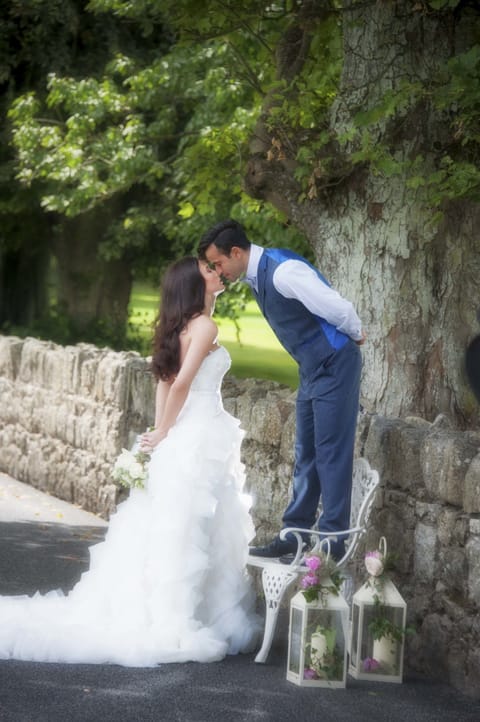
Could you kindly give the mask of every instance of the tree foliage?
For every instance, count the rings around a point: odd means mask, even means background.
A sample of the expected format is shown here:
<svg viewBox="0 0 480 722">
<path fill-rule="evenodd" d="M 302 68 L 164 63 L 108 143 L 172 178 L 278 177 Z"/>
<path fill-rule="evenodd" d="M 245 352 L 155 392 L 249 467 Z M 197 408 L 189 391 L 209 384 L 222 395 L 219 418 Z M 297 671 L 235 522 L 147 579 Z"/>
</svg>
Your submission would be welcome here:
<svg viewBox="0 0 480 722">
<path fill-rule="evenodd" d="M 55 108 L 50 109 L 46 102 L 48 77 L 89 78 L 92 85 L 99 76 L 98 70 L 118 51 L 125 51 L 146 62 L 153 57 L 150 52 L 168 45 L 161 27 L 146 40 L 134 27 L 113 17 L 99 19 L 85 11 L 85 3 L 80 0 L 57 1 L 46 4 L 37 0 L 13 1 L 6 4 L 0 27 L 0 81 L 3 93 L 0 103 L 0 212 L 1 220 L 0 243 L 0 327 L 16 330 L 18 324 L 29 327 L 34 332 L 38 326 L 34 326 L 49 310 L 50 259 L 63 234 L 70 233 L 72 227 L 63 213 L 48 208 L 48 196 L 55 188 L 44 180 L 25 180 L 23 173 L 28 173 L 11 142 L 13 118 L 7 119 L 8 107 L 16 107 L 15 100 L 24 96 L 25 104 L 22 113 L 27 118 L 27 105 L 38 109 L 46 155 L 58 128 L 64 120 Z M 28 123 L 22 138 L 25 154 L 35 156 L 36 139 L 28 136 Z M 95 255 L 91 261 L 92 277 L 97 267 Z M 63 171 L 58 167 L 55 171 L 59 177 Z"/>
<path fill-rule="evenodd" d="M 231 21 L 231 11 L 207 16 L 186 41 L 180 36 L 175 3 L 160 9 L 146 4 L 107 8 L 106 4 L 90 3 L 90 11 L 115 10 L 96 16 L 91 23 L 137 27 L 137 46 L 133 42 L 130 54 L 120 52 L 123 43 L 117 42 L 117 52 L 107 52 L 90 73 L 66 73 L 70 63 L 50 67 L 36 87 L 15 97 L 8 114 L 12 125 L 17 167 L 16 176 L 21 188 L 30 190 L 45 213 L 57 219 L 73 219 L 101 208 L 112 199 L 116 199 L 117 216 L 110 221 L 98 244 L 99 259 L 125 259 L 141 272 L 150 271 L 156 278 L 163 263 L 177 254 L 192 251 L 205 228 L 220 217 L 237 216 L 270 243 L 278 239 L 279 231 L 294 246 L 302 242 L 293 227 L 285 227 L 281 213 L 249 198 L 242 191 L 243 164 L 262 98 L 262 85 L 271 84 L 274 65 L 271 61 L 277 29 L 269 31 L 272 48 L 262 38 L 263 28 L 245 25 L 247 14 L 251 22 L 262 4 L 252 3 L 240 24 L 241 34 L 237 45 L 233 44 L 226 27 Z M 223 312 L 235 316 L 231 298 L 222 301 Z M 139 49 L 140 36 L 147 37 L 152 54 Z M 275 10 L 265 21 L 277 21 L 283 15 Z"/>
<path fill-rule="evenodd" d="M 26 186 L 37 183 L 41 190 L 41 205 L 47 210 L 73 217 L 100 204 L 113 195 L 133 191 L 134 198 L 109 234 L 109 243 L 102 245 L 102 254 L 119 255 L 125 246 L 141 247 L 150 227 L 162 228 L 177 250 L 192 247 L 207 224 L 236 210 L 244 220 L 253 214 L 262 215 L 263 208 L 242 195 L 242 177 L 250 139 L 263 97 L 274 82 L 274 47 L 286 12 L 274 9 L 261 18 L 263 3 L 246 3 L 237 13 L 233 5 L 209 3 L 202 21 L 197 3 L 117 3 L 91 2 L 89 8 L 96 12 L 113 13 L 136 23 L 147 34 L 158 24 L 176 37 L 170 48 L 149 64 L 141 64 L 135 58 L 117 53 L 96 77 L 73 78 L 55 73 L 48 74 L 47 92 L 43 103 L 34 92 L 18 97 L 10 110 L 19 167 L 18 178 Z M 264 223 L 256 222 L 268 239 L 274 235 L 268 227 L 282 219 L 269 208 L 264 213 Z M 195 19 L 185 25 L 185 18 Z M 273 22 L 267 32 L 266 24 Z"/>
<path fill-rule="evenodd" d="M 115 201 L 115 208 L 96 249 L 99 259 L 125 261 L 139 273 L 150 271 L 157 277 L 163 263 L 179 253 L 191 252 L 205 229 L 220 218 L 232 216 L 244 223 L 251 236 L 267 244 L 287 245 L 306 251 L 307 226 L 298 222 L 299 207 L 311 208 L 312 218 L 331 193 L 360 171 L 387 178 L 406 177 L 406 187 L 429 208 L 432 224 L 440 222 L 446 202 L 479 198 L 479 44 L 432 59 L 431 65 L 393 79 L 388 88 L 382 81 L 359 90 L 356 111 L 346 113 L 338 90 L 346 72 L 343 28 L 358 23 L 360 9 L 374 7 L 374 0 L 280 0 L 276 2 L 220 0 L 96 0 L 49 4 L 49 13 L 39 16 L 40 3 L 30 0 L 26 3 L 11 2 L 10 21 L 0 48 L 12 43 L 21 28 L 21 52 L 8 53 L 16 60 L 6 74 L 15 79 L 9 97 L 9 121 L 12 127 L 16 161 L 8 157 L 9 181 L 16 172 L 12 202 L 33 197 L 37 212 L 57 223 L 80 218 Z M 395 3 L 396 12 L 419 24 L 433 17 L 451 25 L 468 1 L 437 0 Z M 414 143 L 411 118 L 436 113 L 442 118 L 441 131 L 424 146 Z M 397 135 L 409 131 L 413 139 L 408 152 L 398 153 Z M 47 37 L 55 39 L 53 50 L 40 58 Z"/>
</svg>

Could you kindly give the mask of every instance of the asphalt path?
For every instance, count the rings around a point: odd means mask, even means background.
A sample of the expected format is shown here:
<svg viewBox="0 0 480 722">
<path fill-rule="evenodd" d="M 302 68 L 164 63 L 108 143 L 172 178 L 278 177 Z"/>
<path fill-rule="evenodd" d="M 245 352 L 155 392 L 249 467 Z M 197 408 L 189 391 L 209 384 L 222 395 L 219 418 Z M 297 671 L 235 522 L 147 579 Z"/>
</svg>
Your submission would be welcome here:
<svg viewBox="0 0 480 722">
<path fill-rule="evenodd" d="M 383 720 L 390 722 L 480 722 L 480 702 L 464 697 L 447 685 L 407 676 L 402 684 L 375 683 L 348 679 L 346 689 L 300 688 L 286 680 L 287 618 L 285 613 L 280 620 L 280 634 L 265 665 L 254 664 L 254 655 L 231 656 L 218 663 L 165 664 L 155 668 L 128 668 L 115 665 L 88 665 L 22 662 L 13 660 L 0 660 L 0 722 L 293 722 L 357 722 Z M 33 489 L 0 473 L 0 594 L 26 594 L 58 588 L 68 592 L 88 566 L 88 546 L 103 540 L 107 525 L 100 518 Z"/>
</svg>

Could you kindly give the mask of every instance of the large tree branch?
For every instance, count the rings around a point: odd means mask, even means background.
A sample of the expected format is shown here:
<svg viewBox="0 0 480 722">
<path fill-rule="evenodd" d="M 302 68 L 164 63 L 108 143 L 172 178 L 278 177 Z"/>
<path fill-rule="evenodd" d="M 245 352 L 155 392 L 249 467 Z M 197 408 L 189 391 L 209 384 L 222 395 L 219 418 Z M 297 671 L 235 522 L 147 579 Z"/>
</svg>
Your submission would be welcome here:
<svg viewBox="0 0 480 722">
<path fill-rule="evenodd" d="M 278 90 L 274 89 L 267 94 L 264 101 L 262 111 L 251 138 L 250 147 L 250 159 L 244 181 L 246 191 L 254 197 L 267 200 L 286 213 L 297 200 L 302 188 L 294 176 L 296 148 L 295 143 L 288 128 L 277 122 L 275 132 L 268 126 L 272 109 L 281 102 L 278 97 Z M 279 42 L 276 53 L 276 76 L 288 88 L 302 71 L 308 58 L 312 37 L 317 23 L 326 19 L 333 10 L 331 0 L 306 0 L 298 5 L 298 9 L 292 21 Z"/>
<path fill-rule="evenodd" d="M 290 217 L 294 207 L 298 202 L 301 188 L 295 178 L 291 168 L 284 161 L 266 160 L 263 154 L 256 154 L 250 157 L 244 179 L 244 189 L 252 197 L 268 201 L 275 207 Z"/>
</svg>

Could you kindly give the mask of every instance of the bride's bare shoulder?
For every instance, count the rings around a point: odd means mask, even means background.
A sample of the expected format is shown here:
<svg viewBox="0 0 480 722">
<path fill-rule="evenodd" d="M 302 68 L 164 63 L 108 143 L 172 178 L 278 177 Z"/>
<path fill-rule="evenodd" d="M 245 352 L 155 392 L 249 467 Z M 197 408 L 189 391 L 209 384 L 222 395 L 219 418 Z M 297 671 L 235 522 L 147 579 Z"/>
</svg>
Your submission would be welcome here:
<svg viewBox="0 0 480 722">
<path fill-rule="evenodd" d="M 218 328 L 216 324 L 211 317 L 203 314 L 200 314 L 189 321 L 188 330 L 195 332 L 206 333 L 210 333 L 217 332 Z"/>
</svg>

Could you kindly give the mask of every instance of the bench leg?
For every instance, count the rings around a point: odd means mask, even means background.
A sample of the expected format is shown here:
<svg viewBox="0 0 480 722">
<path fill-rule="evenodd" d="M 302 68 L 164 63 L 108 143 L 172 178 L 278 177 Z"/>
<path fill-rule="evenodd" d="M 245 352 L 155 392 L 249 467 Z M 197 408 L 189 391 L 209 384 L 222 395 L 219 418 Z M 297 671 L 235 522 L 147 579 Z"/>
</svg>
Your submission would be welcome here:
<svg viewBox="0 0 480 722">
<path fill-rule="evenodd" d="M 277 564 L 274 568 L 264 567 L 262 574 L 262 583 L 265 596 L 266 606 L 266 612 L 264 634 L 262 645 L 255 658 L 255 662 L 260 663 L 264 663 L 269 653 L 275 632 L 281 602 L 286 591 L 290 584 L 298 577 L 298 572 L 293 572 L 289 571 L 288 567 L 280 568 Z"/>
</svg>

